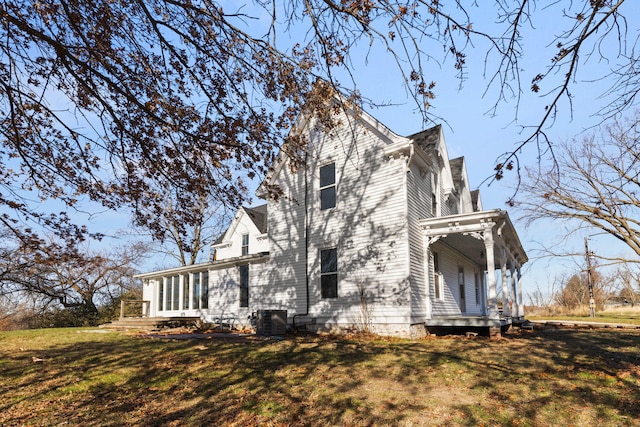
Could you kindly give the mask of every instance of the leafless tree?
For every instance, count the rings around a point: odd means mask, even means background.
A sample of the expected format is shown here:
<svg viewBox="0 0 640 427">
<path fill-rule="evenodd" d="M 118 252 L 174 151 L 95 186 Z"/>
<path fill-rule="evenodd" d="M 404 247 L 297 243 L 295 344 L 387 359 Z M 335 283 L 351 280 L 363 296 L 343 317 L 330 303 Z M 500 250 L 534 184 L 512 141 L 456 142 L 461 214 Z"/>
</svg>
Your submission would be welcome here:
<svg viewBox="0 0 640 427">
<path fill-rule="evenodd" d="M 567 235 L 579 231 L 598 232 L 612 236 L 640 256 L 640 149 L 640 123 L 636 115 L 633 119 L 625 121 L 614 121 L 591 135 L 559 145 L 555 151 L 555 164 L 544 170 L 528 168 L 528 179 L 524 182 L 517 205 L 521 211 L 524 219 L 531 223 L 542 220 L 551 220 L 558 224 L 564 224 Z M 630 262 L 639 262 L 638 258 L 618 254 L 590 253 L 603 265 Z M 546 248 L 548 255 L 585 257 L 584 251 L 568 254 L 555 248 Z"/>
<path fill-rule="evenodd" d="M 617 295 L 625 302 L 634 307 L 640 302 L 640 273 L 634 264 L 625 263 L 618 267 L 615 273 L 615 280 Z"/>
<path fill-rule="evenodd" d="M 133 277 L 136 271 L 135 266 L 145 254 L 147 248 L 142 244 L 133 244 L 123 248 L 118 248 L 109 253 L 97 253 L 85 250 L 76 252 L 72 257 L 67 250 L 58 254 L 44 253 L 25 246 L 12 247 L 7 245 L 2 247 L 0 261 L 0 295 L 17 295 L 23 298 L 37 299 L 39 306 L 43 309 L 54 307 L 73 309 L 83 313 L 89 318 L 97 318 L 99 305 L 108 303 L 122 294 L 136 289 L 139 285 Z"/>
</svg>

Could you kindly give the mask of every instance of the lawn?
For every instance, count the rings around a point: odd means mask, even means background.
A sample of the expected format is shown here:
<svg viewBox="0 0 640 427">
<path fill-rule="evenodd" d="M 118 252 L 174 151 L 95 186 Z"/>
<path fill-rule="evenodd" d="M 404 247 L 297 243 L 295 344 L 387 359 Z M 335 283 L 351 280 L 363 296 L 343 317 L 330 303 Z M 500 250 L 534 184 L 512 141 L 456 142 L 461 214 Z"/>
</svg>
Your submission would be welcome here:
<svg viewBox="0 0 640 427">
<path fill-rule="evenodd" d="M 509 334 L 503 339 L 447 337 L 410 340 L 348 337 L 288 336 L 283 339 L 238 339 L 226 338 L 173 340 L 119 332 L 99 333 L 76 329 L 38 330 L 0 333 L 0 426 L 96 425 L 185 426 L 219 425 L 240 426 L 345 426 L 376 425 L 423 426 L 437 425 L 454 426 L 640 426 L 640 330 L 569 330 L 548 328 L 531 333 Z"/>
<path fill-rule="evenodd" d="M 587 322 L 610 323 L 617 324 L 640 325 L 640 307 L 628 308 L 620 307 L 599 311 L 597 312 L 594 318 L 589 317 L 587 307 L 581 310 L 585 313 L 577 314 L 545 313 L 544 310 L 537 310 L 540 312 L 527 312 L 527 320 L 562 320 Z"/>
</svg>

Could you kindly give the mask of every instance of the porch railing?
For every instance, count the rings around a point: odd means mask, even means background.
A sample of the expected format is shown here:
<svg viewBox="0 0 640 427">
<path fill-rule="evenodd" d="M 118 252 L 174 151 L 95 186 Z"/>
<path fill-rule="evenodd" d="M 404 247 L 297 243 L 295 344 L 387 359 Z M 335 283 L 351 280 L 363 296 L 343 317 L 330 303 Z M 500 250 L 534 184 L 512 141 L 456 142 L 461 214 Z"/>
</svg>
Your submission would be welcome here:
<svg viewBox="0 0 640 427">
<path fill-rule="evenodd" d="M 120 315 L 120 319 L 123 319 L 127 317 L 141 317 L 148 318 L 150 313 L 150 301 L 146 300 L 121 300 Z"/>
</svg>

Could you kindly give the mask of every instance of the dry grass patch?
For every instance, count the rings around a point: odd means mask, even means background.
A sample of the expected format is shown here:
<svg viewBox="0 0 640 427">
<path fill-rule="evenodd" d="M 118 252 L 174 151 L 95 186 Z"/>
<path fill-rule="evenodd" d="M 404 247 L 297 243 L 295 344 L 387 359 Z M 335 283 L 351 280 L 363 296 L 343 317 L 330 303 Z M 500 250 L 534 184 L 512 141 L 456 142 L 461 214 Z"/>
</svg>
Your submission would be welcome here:
<svg viewBox="0 0 640 427">
<path fill-rule="evenodd" d="M 251 425 L 393 425 L 416 426 L 445 425 L 508 425 L 535 426 L 568 425 L 633 426 L 640 417 L 640 331 L 579 331 L 550 329 L 500 339 L 430 338 L 418 341 L 349 337 L 292 336 L 282 340 L 236 340 L 224 338 L 201 340 L 154 339 L 120 333 L 96 334 L 64 329 L 1 333 L 0 343 L 0 425 L 46 426 L 59 424 L 109 426 L 132 425 L 150 426 Z"/>
</svg>

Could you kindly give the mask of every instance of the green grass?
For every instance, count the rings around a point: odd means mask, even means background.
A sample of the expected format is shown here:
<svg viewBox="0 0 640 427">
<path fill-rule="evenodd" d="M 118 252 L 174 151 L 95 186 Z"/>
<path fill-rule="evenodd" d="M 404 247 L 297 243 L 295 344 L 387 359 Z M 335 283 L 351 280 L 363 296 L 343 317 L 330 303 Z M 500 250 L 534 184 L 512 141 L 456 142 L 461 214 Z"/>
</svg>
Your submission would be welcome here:
<svg viewBox="0 0 640 427">
<path fill-rule="evenodd" d="M 309 426 L 359 425 L 534 426 L 640 426 L 640 330 L 566 330 L 550 328 L 532 333 L 513 334 L 499 340 L 455 338 L 430 338 L 415 341 L 377 338 L 296 336 L 280 340 L 235 340 L 226 338 L 178 341 L 120 333 L 91 333 L 76 329 L 41 330 L 0 333 L 0 426 L 27 426 L 74 425 L 103 426 L 139 425 L 144 426 L 258 425 Z"/>
</svg>

